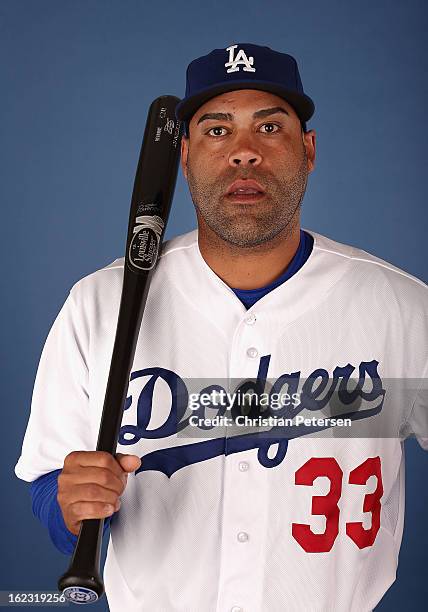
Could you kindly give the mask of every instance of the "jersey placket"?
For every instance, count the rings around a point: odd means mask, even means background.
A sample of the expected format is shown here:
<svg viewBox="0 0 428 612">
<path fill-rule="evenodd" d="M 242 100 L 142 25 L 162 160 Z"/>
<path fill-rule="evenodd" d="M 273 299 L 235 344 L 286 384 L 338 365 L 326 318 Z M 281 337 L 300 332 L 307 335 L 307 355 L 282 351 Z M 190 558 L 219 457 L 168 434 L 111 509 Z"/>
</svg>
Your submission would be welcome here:
<svg viewBox="0 0 428 612">
<path fill-rule="evenodd" d="M 268 479 L 263 473 L 257 458 L 257 448 L 245 451 L 227 453 L 224 459 L 224 472 L 222 514 L 222 534 L 218 601 L 217 612 L 255 612 L 261 609 L 261 600 L 263 585 L 264 563 L 267 511 L 264 501 L 269 499 Z M 248 312 L 239 324 L 232 341 L 230 356 L 228 377 L 232 381 L 230 392 L 234 391 L 238 381 L 249 379 L 256 380 L 260 358 L 263 354 L 263 335 L 259 316 Z M 238 434 L 248 433 L 248 428 L 242 427 Z M 226 436 L 231 434 L 226 429 Z"/>
</svg>

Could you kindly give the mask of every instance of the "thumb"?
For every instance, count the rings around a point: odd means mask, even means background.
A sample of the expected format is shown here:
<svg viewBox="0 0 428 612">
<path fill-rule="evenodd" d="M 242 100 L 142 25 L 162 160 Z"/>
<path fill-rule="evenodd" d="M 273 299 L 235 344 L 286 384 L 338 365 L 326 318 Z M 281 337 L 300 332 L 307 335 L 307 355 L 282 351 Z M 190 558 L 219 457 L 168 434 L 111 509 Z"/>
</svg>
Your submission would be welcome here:
<svg viewBox="0 0 428 612">
<path fill-rule="evenodd" d="M 138 469 L 141 464 L 141 460 L 138 456 L 134 455 L 129 455 L 118 453 L 116 456 L 116 458 L 119 463 L 121 467 L 124 471 L 129 473 L 134 471 Z"/>
</svg>

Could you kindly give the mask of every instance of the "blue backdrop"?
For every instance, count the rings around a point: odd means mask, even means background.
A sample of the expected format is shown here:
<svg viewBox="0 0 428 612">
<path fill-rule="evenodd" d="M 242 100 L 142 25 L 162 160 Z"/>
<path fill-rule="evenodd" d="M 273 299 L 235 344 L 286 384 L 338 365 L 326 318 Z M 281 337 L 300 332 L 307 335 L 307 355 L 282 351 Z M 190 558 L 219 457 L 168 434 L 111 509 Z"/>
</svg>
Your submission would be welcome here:
<svg viewBox="0 0 428 612">
<path fill-rule="evenodd" d="M 0 0 L 1 133 L 0 140 L 3 269 L 1 373 L 3 425 L 1 486 L 2 568 L 0 590 L 55 589 L 57 577 L 67 566 L 67 559 L 53 548 L 44 529 L 31 514 L 29 487 L 13 475 L 28 417 L 34 377 L 45 337 L 71 286 L 81 277 L 123 255 L 131 192 L 148 106 L 153 98 L 164 93 L 183 95 L 186 64 L 195 57 L 236 42 L 252 42 L 288 52 L 298 58 L 304 87 L 316 103 L 316 113 L 308 125 L 317 131 L 317 168 L 310 178 L 303 208 L 302 226 L 374 253 L 424 280 L 428 280 L 426 229 L 428 219 L 424 173 L 427 161 L 427 5 L 423 0 L 360 2 L 297 0 L 195 1 L 107 0 Z M 405 529 L 397 580 L 376 610 L 422 609 L 428 598 L 426 555 L 428 540 L 426 525 L 428 458 L 413 439 L 407 443 L 407 492 Z M 167 237 L 195 228 L 193 207 L 184 179 L 180 173 Z M 94 607 L 107 610 L 105 599 Z"/>
</svg>

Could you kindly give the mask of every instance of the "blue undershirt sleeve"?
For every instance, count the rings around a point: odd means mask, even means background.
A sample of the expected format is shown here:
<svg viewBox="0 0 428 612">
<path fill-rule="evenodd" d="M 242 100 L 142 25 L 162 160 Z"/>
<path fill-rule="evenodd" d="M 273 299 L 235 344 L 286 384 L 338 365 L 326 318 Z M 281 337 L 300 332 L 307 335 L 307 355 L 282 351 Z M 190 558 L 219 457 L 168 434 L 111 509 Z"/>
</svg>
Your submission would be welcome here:
<svg viewBox="0 0 428 612">
<path fill-rule="evenodd" d="M 77 536 L 70 532 L 66 526 L 62 514 L 61 509 L 57 500 L 58 484 L 58 476 L 62 470 L 55 470 L 40 477 L 31 483 L 30 489 L 32 500 L 32 509 L 33 513 L 42 523 L 48 530 L 51 539 L 56 548 L 61 552 L 65 554 L 70 555 L 74 552 L 74 548 L 77 541 Z M 111 517 L 107 517 L 104 522 L 104 534 L 110 525 Z"/>
</svg>

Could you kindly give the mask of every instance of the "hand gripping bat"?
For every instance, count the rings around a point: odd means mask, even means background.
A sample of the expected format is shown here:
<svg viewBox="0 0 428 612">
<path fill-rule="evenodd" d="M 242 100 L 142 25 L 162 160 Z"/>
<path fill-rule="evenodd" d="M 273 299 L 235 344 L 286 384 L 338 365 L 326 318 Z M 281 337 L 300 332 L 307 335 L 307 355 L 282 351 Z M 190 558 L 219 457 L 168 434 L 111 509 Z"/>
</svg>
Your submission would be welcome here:
<svg viewBox="0 0 428 612">
<path fill-rule="evenodd" d="M 118 320 L 96 450 L 115 453 L 136 345 L 151 279 L 158 257 L 171 206 L 177 176 L 182 132 L 182 124 L 175 119 L 175 108 L 180 99 L 173 96 L 161 96 L 153 101 L 149 109 L 132 195 L 124 265 L 124 274 Z M 58 588 L 68 600 L 77 603 L 88 603 L 96 601 L 105 592 L 99 569 L 104 519 L 85 519 L 82 523 L 73 556 L 68 571 L 58 580 Z"/>
</svg>

